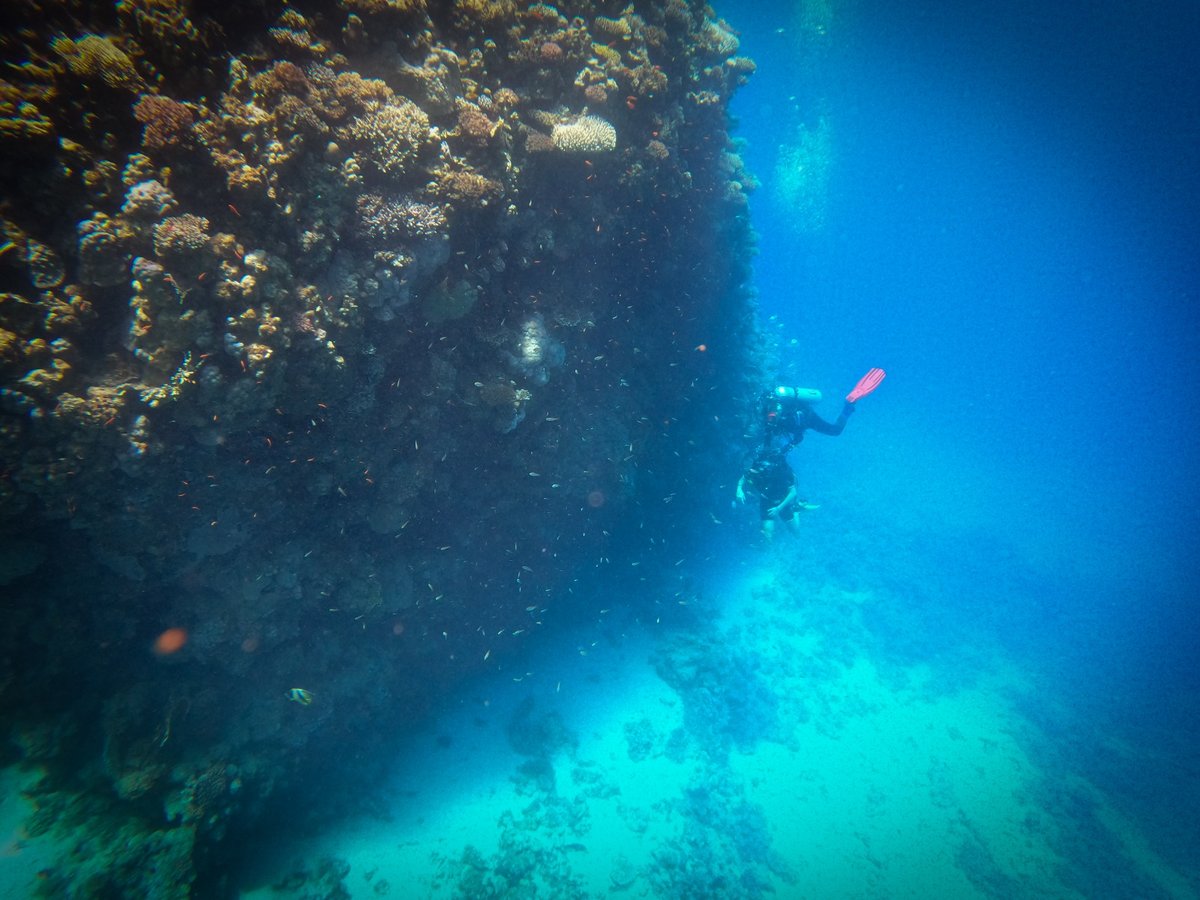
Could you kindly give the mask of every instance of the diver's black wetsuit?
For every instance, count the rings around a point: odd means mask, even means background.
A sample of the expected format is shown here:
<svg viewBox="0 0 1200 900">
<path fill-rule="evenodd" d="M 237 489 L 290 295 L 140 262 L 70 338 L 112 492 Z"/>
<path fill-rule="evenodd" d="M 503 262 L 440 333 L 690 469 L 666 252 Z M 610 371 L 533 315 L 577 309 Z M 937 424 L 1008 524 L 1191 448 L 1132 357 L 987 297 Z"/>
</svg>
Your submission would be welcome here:
<svg viewBox="0 0 1200 900">
<path fill-rule="evenodd" d="M 808 403 L 795 403 L 775 402 L 768 410 L 765 447 L 770 447 L 774 439 L 780 435 L 787 438 L 781 449 L 785 453 L 801 442 L 805 431 L 812 430 L 831 436 L 837 436 L 841 434 L 849 417 L 854 412 L 854 404 L 847 402 L 836 420 L 831 423 L 823 420 Z"/>
<path fill-rule="evenodd" d="M 796 481 L 794 473 L 781 454 L 770 454 L 759 457 L 743 477 L 745 487 L 759 494 L 760 516 L 763 520 L 770 518 L 770 511 L 784 502 Z M 790 518 L 794 512 L 794 504 L 780 510 L 780 518 Z"/>
</svg>

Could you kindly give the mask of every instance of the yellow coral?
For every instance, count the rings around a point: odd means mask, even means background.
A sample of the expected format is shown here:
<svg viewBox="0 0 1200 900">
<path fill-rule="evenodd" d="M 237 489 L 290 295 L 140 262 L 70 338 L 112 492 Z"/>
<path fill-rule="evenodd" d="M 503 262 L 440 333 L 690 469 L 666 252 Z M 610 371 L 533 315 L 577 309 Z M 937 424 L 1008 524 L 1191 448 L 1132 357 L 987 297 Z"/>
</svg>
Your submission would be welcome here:
<svg viewBox="0 0 1200 900">
<path fill-rule="evenodd" d="M 374 14 L 391 11 L 404 14 L 426 11 L 426 0 L 339 0 L 339 5 L 348 10 L 363 13 Z"/>
<path fill-rule="evenodd" d="M 615 68 L 622 65 L 622 58 L 620 52 L 604 44 L 594 43 L 591 46 L 593 53 L 602 65 L 607 68 Z"/>
<path fill-rule="evenodd" d="M 188 386 L 194 384 L 195 376 L 203 363 L 203 359 L 194 361 L 192 353 L 188 351 L 184 355 L 180 365 L 164 384 L 159 386 L 146 388 L 139 391 L 139 397 L 141 401 L 151 408 L 155 408 L 165 402 L 174 402 L 184 393 Z"/>
<path fill-rule="evenodd" d="M 359 73 L 351 71 L 340 73 L 336 78 L 333 85 L 333 91 L 338 100 L 359 109 L 368 109 L 390 101 L 395 94 L 386 83 L 379 79 L 363 78 Z"/>
<path fill-rule="evenodd" d="M 120 89 L 133 89 L 138 85 L 139 79 L 132 59 L 109 38 L 89 33 L 77 40 L 64 37 L 55 40 L 51 46 L 65 61 L 71 73 L 82 79 L 99 78 L 110 87 Z"/>
<path fill-rule="evenodd" d="M 628 20 L 624 17 L 617 19 L 604 16 L 597 16 L 593 22 L 593 27 L 596 32 L 616 38 L 628 38 L 631 34 L 631 28 Z"/>
<path fill-rule="evenodd" d="M 517 8 L 513 0 L 455 0 L 454 14 L 458 22 L 465 25 L 474 22 L 495 22 L 510 19 L 515 16 Z"/>
<path fill-rule="evenodd" d="M 42 139 L 52 137 L 55 132 L 53 123 L 31 102 L 23 97 L 20 89 L 8 82 L 0 81 L 0 140 L 10 139 L 15 140 Z"/>
<path fill-rule="evenodd" d="M 453 201 L 485 205 L 488 200 L 498 196 L 502 191 L 502 184 L 470 171 L 452 171 L 438 173 L 439 193 L 444 197 Z"/>
<path fill-rule="evenodd" d="M 401 176 L 429 138 L 429 119 L 421 109 L 405 98 L 398 98 L 398 102 L 389 103 L 354 119 L 346 129 L 346 135 L 363 145 L 365 155 L 383 175 Z"/>
</svg>

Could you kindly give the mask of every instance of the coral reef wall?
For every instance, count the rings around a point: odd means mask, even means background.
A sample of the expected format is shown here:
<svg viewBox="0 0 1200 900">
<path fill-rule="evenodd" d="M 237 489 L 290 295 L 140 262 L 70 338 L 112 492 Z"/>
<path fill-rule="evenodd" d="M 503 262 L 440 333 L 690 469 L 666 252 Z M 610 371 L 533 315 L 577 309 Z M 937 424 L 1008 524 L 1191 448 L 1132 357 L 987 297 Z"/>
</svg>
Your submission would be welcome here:
<svg viewBox="0 0 1200 900">
<path fill-rule="evenodd" d="M 400 722 L 456 677 L 512 653 L 587 581 L 648 558 L 686 556 L 689 529 L 733 476 L 755 386 L 753 308 L 746 289 L 750 240 L 742 166 L 728 135 L 727 100 L 753 69 L 729 27 L 701 2 L 654 3 L 367 0 L 244 3 L 9 0 L 0 37 L 0 571 L 7 620 L 0 647 L 0 706 L 21 756 L 50 765 L 38 802 L 45 821 L 87 823 L 124 809 L 108 853 L 136 844 L 172 885 L 202 878 L 229 825 L 246 820 L 320 748 Z M 71 862 L 96 891 L 144 892 L 142 861 Z M 313 692 L 311 706 L 287 702 L 297 685 Z M 153 652 L 155 636 L 171 627 L 179 638 Z M 97 784 L 112 797 L 98 811 Z"/>
</svg>

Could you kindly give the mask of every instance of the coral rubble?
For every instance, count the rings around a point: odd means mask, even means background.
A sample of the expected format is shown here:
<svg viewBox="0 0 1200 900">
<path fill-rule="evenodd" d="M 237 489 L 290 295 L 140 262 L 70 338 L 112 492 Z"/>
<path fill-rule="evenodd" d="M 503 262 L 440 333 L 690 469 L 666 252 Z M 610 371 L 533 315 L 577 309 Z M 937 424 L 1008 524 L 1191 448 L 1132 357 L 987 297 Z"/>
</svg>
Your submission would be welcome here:
<svg viewBox="0 0 1200 900">
<path fill-rule="evenodd" d="M 427 3 L 422 0 L 323 0 L 224 5 L 121 0 L 113 8 L 67 0 L 17 0 L 0 46 L 0 459 L 0 518 L 9 620 L 0 649 L 0 708 L 25 759 L 81 761 L 78 777 L 48 785 L 39 802 L 96 835 L 94 865 L 67 858 L 51 880 L 100 895 L 179 896 L 220 872 L 234 832 L 347 735 L 381 734 L 470 670 L 515 654 L 579 579 L 604 577 L 610 562 L 686 556 L 687 533 L 735 465 L 755 376 L 745 193 L 751 186 L 728 134 L 727 101 L 752 70 L 731 29 L 701 2 Z M 184 628 L 188 640 L 169 656 L 150 652 L 156 633 Z M 298 682 L 316 698 L 310 707 L 286 702 Z M 79 759 L 83 745 L 103 748 L 100 759 Z"/>
</svg>

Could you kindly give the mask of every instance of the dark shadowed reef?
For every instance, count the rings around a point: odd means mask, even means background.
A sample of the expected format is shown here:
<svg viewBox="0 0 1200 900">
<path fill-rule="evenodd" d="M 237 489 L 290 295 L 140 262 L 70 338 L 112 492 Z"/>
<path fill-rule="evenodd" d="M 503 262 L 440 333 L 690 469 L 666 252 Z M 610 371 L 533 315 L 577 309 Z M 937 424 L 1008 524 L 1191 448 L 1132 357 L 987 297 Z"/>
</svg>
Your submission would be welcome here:
<svg viewBox="0 0 1200 900">
<path fill-rule="evenodd" d="M 127 0 L 109 4 L 8 2 L 0 42 L 0 582 L 0 701 L 9 757 L 43 769 L 28 830 L 74 829 L 81 838 L 45 876 L 48 892 L 84 896 L 184 896 L 191 886 L 217 894 L 232 835 L 252 827 L 274 794 L 370 750 L 467 674 L 517 653 L 544 623 L 568 618 L 584 583 L 653 559 L 683 559 L 737 458 L 758 377 L 748 271 L 747 178 L 728 136 L 727 100 L 753 69 L 730 30 L 702 3 L 356 1 L 219 3 Z M 312 691 L 312 705 L 287 702 L 290 688 Z"/>
</svg>

